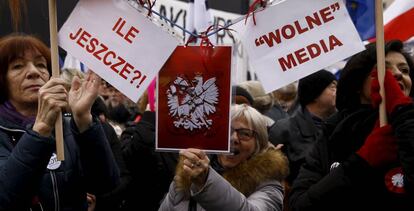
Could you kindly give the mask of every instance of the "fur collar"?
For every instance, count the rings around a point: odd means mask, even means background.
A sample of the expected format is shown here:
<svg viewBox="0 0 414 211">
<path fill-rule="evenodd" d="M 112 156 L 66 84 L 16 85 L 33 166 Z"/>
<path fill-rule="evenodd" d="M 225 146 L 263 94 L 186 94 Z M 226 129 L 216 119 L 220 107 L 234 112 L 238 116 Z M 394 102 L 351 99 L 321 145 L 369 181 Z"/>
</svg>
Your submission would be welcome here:
<svg viewBox="0 0 414 211">
<path fill-rule="evenodd" d="M 272 180 L 282 181 L 289 173 L 288 161 L 285 155 L 279 150 L 270 147 L 265 151 L 254 156 L 248 160 L 241 163 L 237 166 L 231 169 L 225 170 L 222 175 L 231 185 L 246 196 L 246 197 L 253 193 L 260 184 L 267 181 Z M 182 168 L 183 164 L 180 158 L 177 168 L 175 180 L 177 189 L 188 191 L 191 184 L 190 180 L 184 176 Z"/>
</svg>

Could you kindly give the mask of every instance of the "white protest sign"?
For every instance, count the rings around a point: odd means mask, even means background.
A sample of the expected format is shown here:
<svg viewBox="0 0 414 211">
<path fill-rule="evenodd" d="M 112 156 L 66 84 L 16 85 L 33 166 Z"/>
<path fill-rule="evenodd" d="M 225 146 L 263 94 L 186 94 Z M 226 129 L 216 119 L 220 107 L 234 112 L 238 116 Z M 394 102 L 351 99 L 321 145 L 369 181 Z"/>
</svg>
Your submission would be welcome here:
<svg viewBox="0 0 414 211">
<path fill-rule="evenodd" d="M 251 66 L 257 74 L 259 79 L 262 83 L 266 92 L 270 92 L 286 85 L 363 50 L 364 46 L 349 16 L 345 6 L 342 0 L 326 0 L 322 1 L 318 0 L 287 0 L 267 8 L 255 14 L 256 20 L 256 26 L 250 16 L 246 25 L 244 20 L 237 23 L 234 27 L 241 35 L 241 40 L 248 54 Z"/>
<path fill-rule="evenodd" d="M 132 100 L 136 102 L 156 75 L 175 48 L 178 45 L 179 41 L 167 32 L 153 24 L 148 18 L 137 11 L 124 0 L 84 0 L 79 2 L 66 22 L 62 27 L 59 33 L 59 44 L 63 48 L 70 54 L 76 57 L 104 79 L 115 87 Z"/>
</svg>

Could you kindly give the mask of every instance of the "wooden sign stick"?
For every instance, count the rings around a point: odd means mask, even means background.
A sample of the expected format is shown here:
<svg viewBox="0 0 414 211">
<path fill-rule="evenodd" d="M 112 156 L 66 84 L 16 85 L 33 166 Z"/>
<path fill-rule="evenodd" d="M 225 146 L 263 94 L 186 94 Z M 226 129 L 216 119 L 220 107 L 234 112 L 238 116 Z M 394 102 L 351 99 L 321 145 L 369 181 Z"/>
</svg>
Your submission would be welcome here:
<svg viewBox="0 0 414 211">
<path fill-rule="evenodd" d="M 379 106 L 379 115 L 380 125 L 381 127 L 387 124 L 386 104 L 384 87 L 385 69 L 385 49 L 384 38 L 383 15 L 383 4 L 382 0 L 376 0 L 375 6 L 376 24 L 376 41 L 377 63 L 377 67 L 378 77 L 380 88 L 380 93 L 382 100 L 380 105 Z"/>
<path fill-rule="evenodd" d="M 49 16 L 50 38 L 51 53 L 52 75 L 53 78 L 58 78 L 60 74 L 58 58 L 58 52 L 57 29 L 57 19 L 56 4 L 56 0 L 49 0 Z M 56 121 L 55 126 L 55 133 L 56 147 L 57 159 L 60 161 L 64 160 L 64 150 L 63 133 L 62 116 L 60 112 Z"/>
</svg>

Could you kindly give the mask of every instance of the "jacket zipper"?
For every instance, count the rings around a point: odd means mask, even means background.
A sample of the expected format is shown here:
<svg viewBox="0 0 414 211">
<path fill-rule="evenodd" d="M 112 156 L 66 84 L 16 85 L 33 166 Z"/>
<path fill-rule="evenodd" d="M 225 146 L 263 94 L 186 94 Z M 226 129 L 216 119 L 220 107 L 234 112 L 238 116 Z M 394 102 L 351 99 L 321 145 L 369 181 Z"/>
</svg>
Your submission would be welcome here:
<svg viewBox="0 0 414 211">
<path fill-rule="evenodd" d="M 17 132 L 26 133 L 26 132 L 25 130 L 17 129 L 13 129 L 7 128 L 3 126 L 0 125 L 0 129 L 10 132 Z M 12 143 L 15 145 L 17 141 L 14 135 L 11 135 Z"/>
<path fill-rule="evenodd" d="M 55 204 L 55 209 L 54 209 L 55 211 L 59 211 L 60 204 L 59 199 L 58 187 L 55 173 L 54 171 L 50 171 L 51 178 L 52 182 L 53 191 Z"/>
</svg>

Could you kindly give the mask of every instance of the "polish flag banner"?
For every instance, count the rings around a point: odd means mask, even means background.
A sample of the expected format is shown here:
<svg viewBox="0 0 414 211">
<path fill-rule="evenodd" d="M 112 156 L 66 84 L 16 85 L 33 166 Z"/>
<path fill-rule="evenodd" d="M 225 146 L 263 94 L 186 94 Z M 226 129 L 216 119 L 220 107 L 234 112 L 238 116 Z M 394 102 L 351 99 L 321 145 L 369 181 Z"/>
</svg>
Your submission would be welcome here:
<svg viewBox="0 0 414 211">
<path fill-rule="evenodd" d="M 388 41 L 394 39 L 398 39 L 402 41 L 406 41 L 413 37 L 414 37 L 414 29 L 413 25 L 414 17 L 414 0 L 396 0 L 384 11 L 384 39 Z"/>
<path fill-rule="evenodd" d="M 280 88 L 297 80 L 364 50 L 365 48 L 355 28 L 344 4 L 343 0 L 291 0 L 278 3 L 255 13 L 256 25 L 250 15 L 246 25 L 244 20 L 239 22 L 232 27 L 240 34 L 240 39 L 248 54 L 250 65 L 262 83 L 264 88 L 267 93 Z"/>
<path fill-rule="evenodd" d="M 163 151 L 176 151 L 181 149 L 192 148 L 204 149 L 204 151 L 217 153 L 230 151 L 230 115 L 231 93 L 231 70 L 232 46 L 214 46 L 213 48 L 202 46 L 178 46 L 163 67 L 159 73 L 157 88 L 158 92 L 157 96 L 156 149 Z"/>
<path fill-rule="evenodd" d="M 71 55 L 77 58 L 89 68 L 133 101 L 137 102 L 139 98 L 146 89 L 180 41 L 172 35 L 166 30 L 159 27 L 143 14 L 134 9 L 127 1 L 103 0 L 88 0 L 86 1 L 79 1 L 77 5 L 66 22 L 59 31 L 59 45 Z"/>
</svg>

